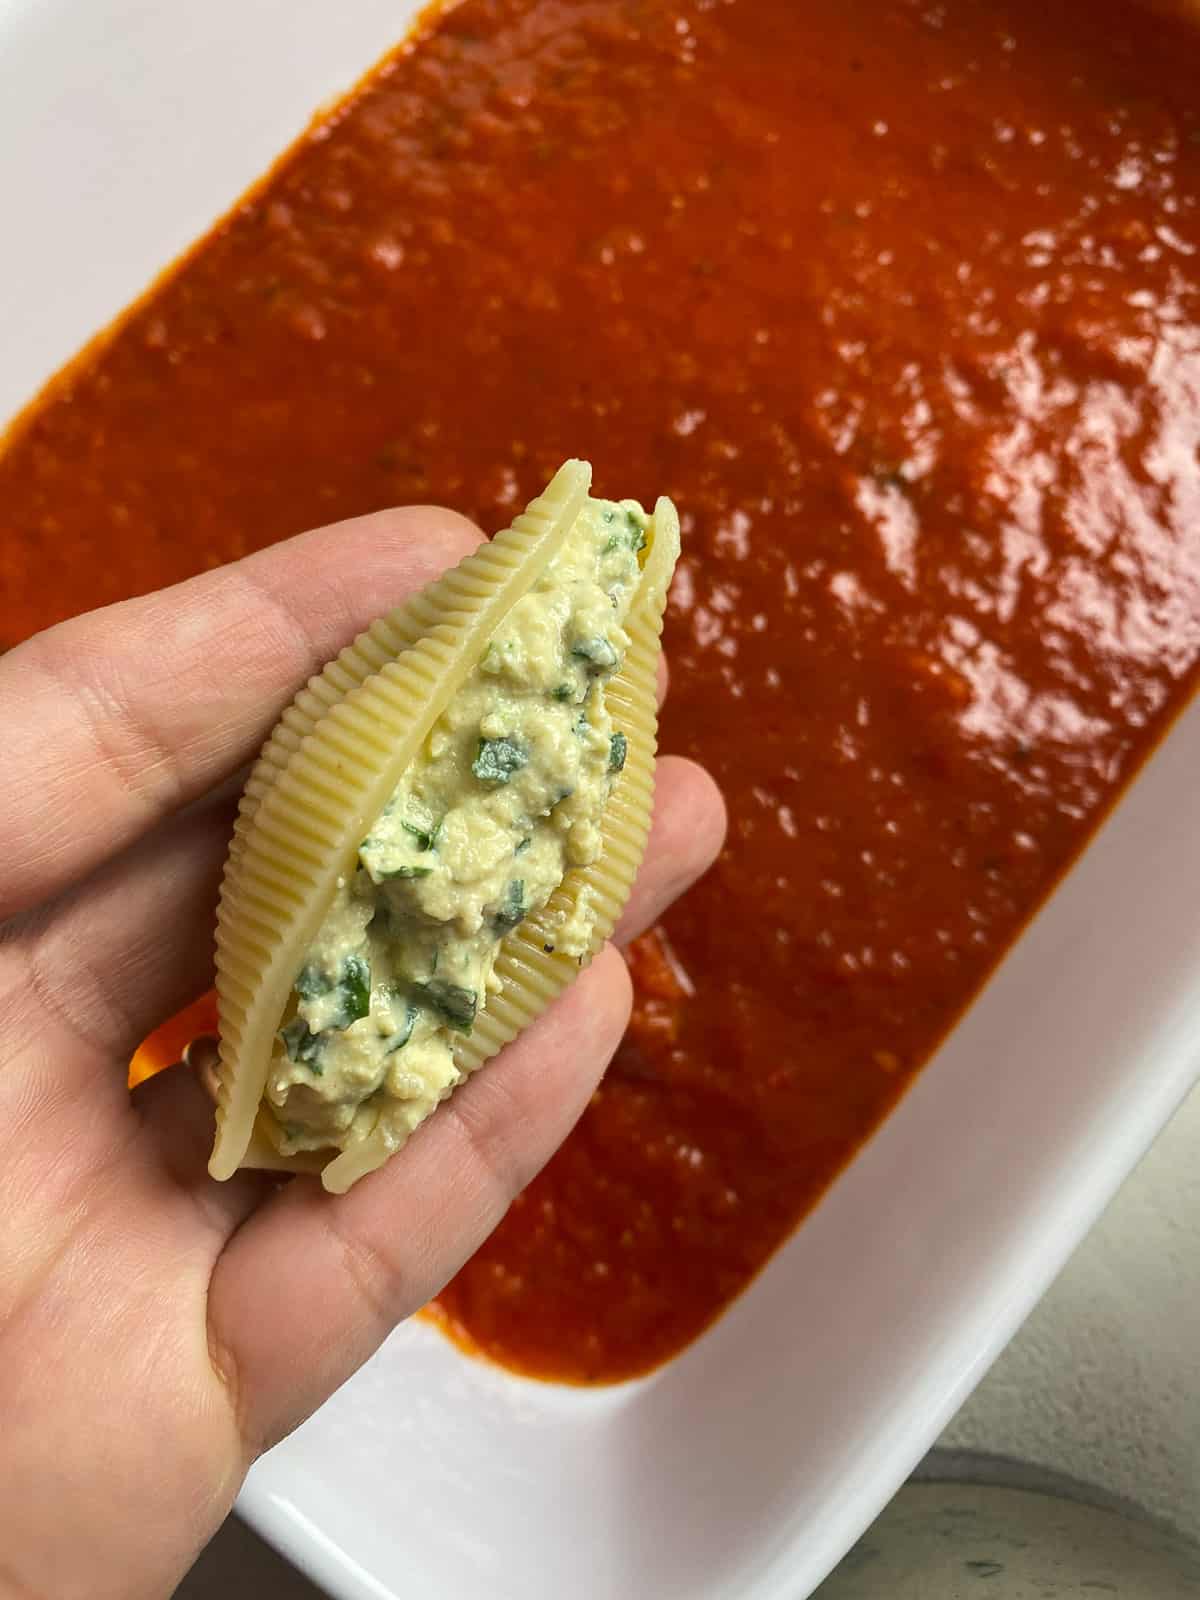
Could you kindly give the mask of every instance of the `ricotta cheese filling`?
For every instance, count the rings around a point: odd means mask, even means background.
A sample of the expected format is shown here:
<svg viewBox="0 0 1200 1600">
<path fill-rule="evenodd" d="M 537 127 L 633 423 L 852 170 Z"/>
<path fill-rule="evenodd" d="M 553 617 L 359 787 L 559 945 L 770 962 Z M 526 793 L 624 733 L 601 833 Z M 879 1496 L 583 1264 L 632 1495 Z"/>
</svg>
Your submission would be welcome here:
<svg viewBox="0 0 1200 1600">
<path fill-rule="evenodd" d="M 600 856 L 602 811 L 626 753 L 625 734 L 614 728 L 604 699 L 607 680 L 619 670 L 630 642 L 624 625 L 638 585 L 649 519 L 638 503 L 588 499 L 566 541 L 533 589 L 514 605 L 477 665 L 436 724 L 359 847 L 355 871 L 342 879 L 300 970 L 272 1058 L 266 1093 L 269 1133 L 281 1152 L 345 1147 L 374 1132 L 396 1148 L 463 1077 L 454 1060 L 455 1035 L 468 1032 L 498 982 L 492 971 L 502 939 L 530 914 L 543 908 L 570 869 L 590 865 Z M 556 949 L 581 958 L 589 948 L 595 917 L 584 890 L 554 936 Z"/>
</svg>

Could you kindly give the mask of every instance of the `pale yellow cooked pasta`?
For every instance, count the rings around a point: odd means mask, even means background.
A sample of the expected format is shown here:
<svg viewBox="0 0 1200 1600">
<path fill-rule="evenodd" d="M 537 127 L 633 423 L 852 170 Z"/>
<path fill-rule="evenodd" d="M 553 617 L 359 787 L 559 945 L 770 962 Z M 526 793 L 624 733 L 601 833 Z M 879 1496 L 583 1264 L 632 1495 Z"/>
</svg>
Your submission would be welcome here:
<svg viewBox="0 0 1200 1600">
<path fill-rule="evenodd" d="M 217 940 L 220 1058 L 216 1140 L 209 1170 L 220 1179 L 245 1166 L 320 1172 L 326 1189 L 339 1193 L 386 1160 L 397 1140 L 369 1131 L 345 1147 L 281 1153 L 265 1097 L 275 1044 L 301 964 L 368 832 L 509 613 L 546 572 L 588 503 L 591 469 L 571 460 L 514 522 L 446 575 L 368 629 L 296 697 L 267 742 L 245 790 L 221 890 Z M 650 825 L 656 740 L 656 669 L 667 589 L 679 549 L 678 519 L 669 500 L 660 499 L 646 525 L 641 572 L 624 627 L 630 641 L 619 670 L 606 682 L 605 701 L 628 743 L 601 818 L 599 859 L 567 871 L 548 903 L 515 926 L 499 944 L 492 987 L 470 1030 L 453 1041 L 459 1082 L 527 1027 L 576 976 L 613 930 L 641 862 Z M 594 921 L 583 957 L 560 949 L 554 936 L 585 898 Z"/>
</svg>

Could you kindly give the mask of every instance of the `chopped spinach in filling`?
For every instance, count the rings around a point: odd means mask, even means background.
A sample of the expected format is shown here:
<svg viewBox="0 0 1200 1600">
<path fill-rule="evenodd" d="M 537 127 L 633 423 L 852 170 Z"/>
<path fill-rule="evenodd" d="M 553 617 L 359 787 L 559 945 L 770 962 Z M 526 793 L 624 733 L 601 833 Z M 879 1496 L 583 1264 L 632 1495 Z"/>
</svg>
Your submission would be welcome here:
<svg viewBox="0 0 1200 1600">
<path fill-rule="evenodd" d="M 545 905 L 566 874 L 599 858 L 603 805 L 627 758 L 627 735 L 612 726 L 603 690 L 629 647 L 624 625 L 639 579 L 648 518 L 636 504 L 591 501 L 542 579 L 512 610 L 359 846 L 356 867 L 340 884 L 296 980 L 269 1074 L 266 1100 L 276 1115 L 273 1134 L 283 1151 L 348 1145 L 378 1128 L 397 1146 L 460 1079 L 453 1055 L 455 1038 L 470 1032 L 496 981 L 492 970 L 501 939 Z M 595 912 L 584 894 L 567 925 L 556 931 L 556 948 L 580 957 L 590 945 Z"/>
</svg>

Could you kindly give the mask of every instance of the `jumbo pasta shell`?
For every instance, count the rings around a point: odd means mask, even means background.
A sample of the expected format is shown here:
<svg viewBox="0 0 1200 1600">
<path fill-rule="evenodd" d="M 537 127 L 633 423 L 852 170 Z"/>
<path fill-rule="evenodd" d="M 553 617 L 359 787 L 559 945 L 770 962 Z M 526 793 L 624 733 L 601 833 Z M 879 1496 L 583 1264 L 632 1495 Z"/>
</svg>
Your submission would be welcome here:
<svg viewBox="0 0 1200 1600">
<path fill-rule="evenodd" d="M 275 1035 L 303 956 L 332 899 L 338 878 L 352 867 L 359 842 L 511 608 L 534 584 L 564 543 L 588 495 L 590 467 L 570 461 L 512 525 L 406 604 L 377 621 L 300 692 L 268 740 L 244 793 L 222 887 L 217 932 L 217 984 L 221 1044 L 216 1140 L 209 1170 L 224 1179 L 241 1165 L 322 1172 L 326 1188 L 339 1193 L 392 1152 L 381 1136 L 370 1135 L 346 1150 L 282 1155 L 275 1149 L 259 1120 Z M 666 591 L 679 549 L 677 518 L 669 501 L 660 500 L 652 518 L 641 580 L 626 626 L 631 642 L 621 670 L 607 682 L 606 697 L 629 741 L 625 767 L 614 783 L 601 823 L 603 849 L 595 865 L 570 871 L 546 907 L 503 939 L 494 970 L 502 985 L 478 1015 L 473 1032 L 455 1041 L 455 1064 L 463 1075 L 473 1071 L 531 1022 L 580 971 L 581 962 L 543 948 L 586 886 L 597 914 L 587 962 L 612 931 L 640 864 L 650 824 L 656 732 L 655 679 Z"/>
</svg>

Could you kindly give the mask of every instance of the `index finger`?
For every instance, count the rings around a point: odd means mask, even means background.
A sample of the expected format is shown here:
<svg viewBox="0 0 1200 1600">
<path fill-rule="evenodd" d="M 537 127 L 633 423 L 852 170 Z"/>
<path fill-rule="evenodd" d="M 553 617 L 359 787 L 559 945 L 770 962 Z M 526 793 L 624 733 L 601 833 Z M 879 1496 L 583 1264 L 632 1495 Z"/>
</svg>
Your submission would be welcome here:
<svg viewBox="0 0 1200 1600">
<path fill-rule="evenodd" d="M 7 733 L 6 760 L 0 768 L 0 817 L 5 818 L 5 870 L 0 888 L 0 920 L 63 889 L 164 817 L 220 782 L 255 754 L 290 696 L 372 620 L 469 554 L 483 536 L 467 519 L 442 508 L 410 507 L 365 516 L 311 532 L 165 590 L 78 617 L 39 634 L 0 659 L 0 721 Z"/>
</svg>

